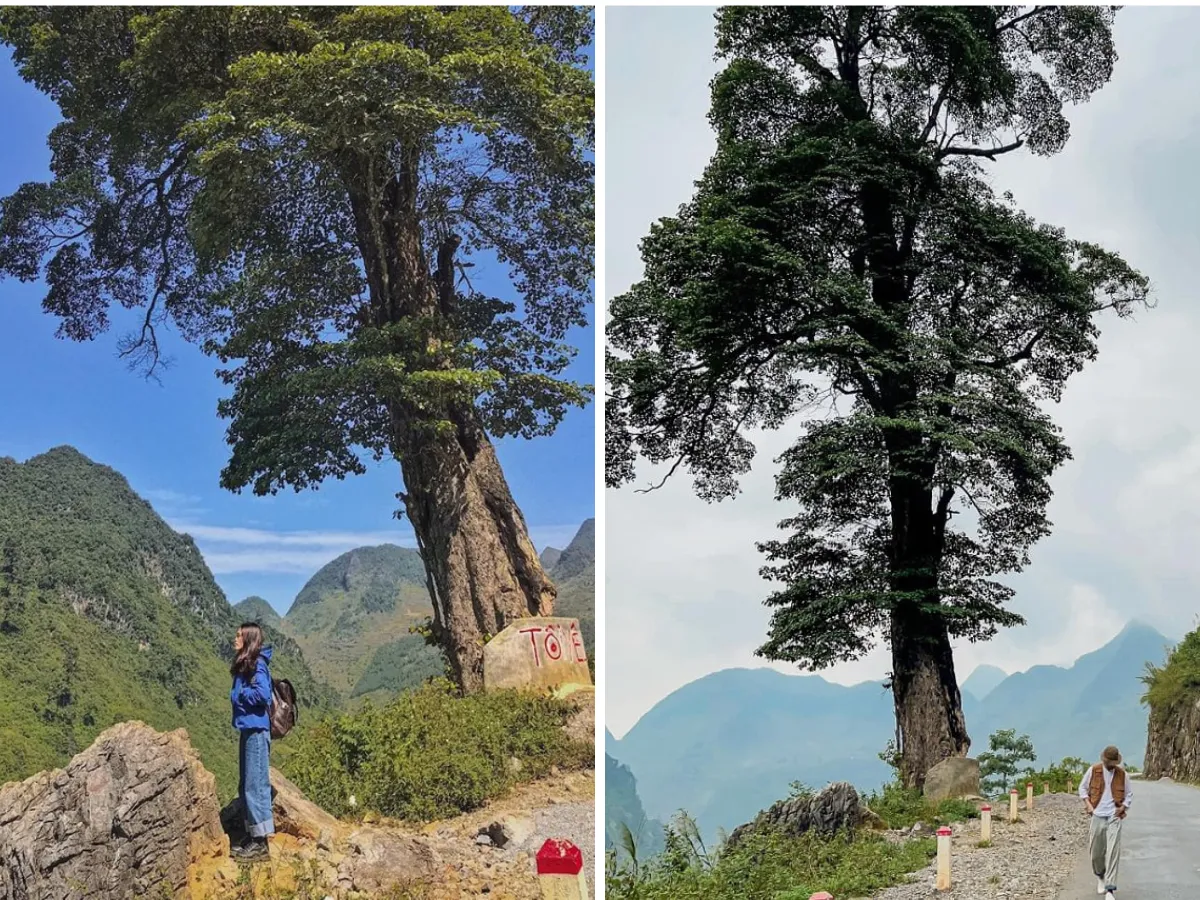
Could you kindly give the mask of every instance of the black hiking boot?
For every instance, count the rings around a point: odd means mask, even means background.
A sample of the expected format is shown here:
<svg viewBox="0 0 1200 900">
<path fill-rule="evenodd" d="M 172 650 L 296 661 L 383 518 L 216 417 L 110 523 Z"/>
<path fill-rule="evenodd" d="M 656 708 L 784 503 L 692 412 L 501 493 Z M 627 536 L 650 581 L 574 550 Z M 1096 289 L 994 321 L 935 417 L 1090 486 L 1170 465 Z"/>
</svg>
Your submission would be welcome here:
<svg viewBox="0 0 1200 900">
<path fill-rule="evenodd" d="M 231 846 L 230 855 L 236 860 L 243 862 L 253 862 L 269 859 L 268 843 L 266 838 L 255 838 L 251 837 L 241 843 Z"/>
</svg>

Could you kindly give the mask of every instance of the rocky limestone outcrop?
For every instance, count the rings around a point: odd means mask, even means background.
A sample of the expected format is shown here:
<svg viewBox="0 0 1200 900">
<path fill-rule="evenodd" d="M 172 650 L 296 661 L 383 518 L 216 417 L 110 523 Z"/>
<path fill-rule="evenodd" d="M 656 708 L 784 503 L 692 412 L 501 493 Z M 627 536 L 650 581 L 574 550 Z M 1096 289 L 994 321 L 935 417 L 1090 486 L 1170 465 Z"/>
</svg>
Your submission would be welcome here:
<svg viewBox="0 0 1200 900">
<path fill-rule="evenodd" d="M 1191 692 L 1168 707 L 1150 709 L 1147 742 L 1144 763 L 1144 776 L 1149 779 L 1168 777 L 1178 781 L 1194 782 L 1200 780 L 1200 694 Z"/>
<path fill-rule="evenodd" d="M 0 900 L 123 900 L 130 897 L 178 895 L 188 885 L 188 868 L 199 859 L 222 856 L 228 847 L 221 826 L 213 776 L 202 765 L 183 730 L 163 734 L 140 722 L 125 722 L 108 729 L 63 769 L 48 771 L 0 788 Z"/>
<path fill-rule="evenodd" d="M 770 831 L 796 836 L 812 831 L 829 835 L 845 830 L 853 831 L 863 827 L 877 827 L 881 824 L 879 818 L 863 804 L 857 790 L 848 782 L 836 782 L 813 794 L 779 801 L 757 815 L 754 820 L 735 829 L 728 838 L 727 845 L 731 847 L 751 833 Z"/>
</svg>

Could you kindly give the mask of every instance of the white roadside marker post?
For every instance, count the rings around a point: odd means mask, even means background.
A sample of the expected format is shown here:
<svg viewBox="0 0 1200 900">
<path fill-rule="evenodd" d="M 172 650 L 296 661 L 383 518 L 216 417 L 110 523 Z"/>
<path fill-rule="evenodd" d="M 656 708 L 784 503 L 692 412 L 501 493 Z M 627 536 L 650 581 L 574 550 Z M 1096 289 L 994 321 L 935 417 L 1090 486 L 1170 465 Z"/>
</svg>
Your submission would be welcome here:
<svg viewBox="0 0 1200 900">
<path fill-rule="evenodd" d="M 950 858 L 952 830 L 944 826 L 937 830 L 937 862 L 936 889 L 940 891 L 949 890 L 951 886 L 951 867 Z"/>
<path fill-rule="evenodd" d="M 1015 787 L 1011 789 L 1010 794 L 1009 823 L 1015 823 L 1018 817 L 1018 791 Z"/>
<path fill-rule="evenodd" d="M 1034 806 L 1034 794 L 1033 783 L 1029 782 L 1026 786 L 1026 810 L 1032 810 Z"/>
<path fill-rule="evenodd" d="M 990 842 L 991 838 L 991 808 L 990 804 L 986 804 L 981 807 L 981 842 Z"/>
</svg>

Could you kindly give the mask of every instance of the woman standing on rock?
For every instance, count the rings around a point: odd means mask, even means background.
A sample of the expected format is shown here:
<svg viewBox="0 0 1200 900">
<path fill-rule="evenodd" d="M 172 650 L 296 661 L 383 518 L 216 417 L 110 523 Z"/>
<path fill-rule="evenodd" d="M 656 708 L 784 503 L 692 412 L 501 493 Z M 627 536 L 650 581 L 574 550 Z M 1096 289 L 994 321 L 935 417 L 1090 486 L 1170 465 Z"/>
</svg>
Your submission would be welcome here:
<svg viewBox="0 0 1200 900">
<path fill-rule="evenodd" d="M 250 860 L 266 858 L 268 854 L 267 837 L 274 833 L 271 789 L 269 777 L 269 758 L 271 738 L 269 707 L 272 695 L 272 685 L 269 667 L 272 649 L 263 645 L 263 632 L 256 623 L 245 623 L 240 626 L 234 640 L 235 658 L 231 667 L 233 682 L 231 693 L 233 726 L 240 732 L 239 755 L 239 797 L 244 815 L 246 836 L 242 843 L 231 846 L 231 854 L 237 859 Z"/>
</svg>

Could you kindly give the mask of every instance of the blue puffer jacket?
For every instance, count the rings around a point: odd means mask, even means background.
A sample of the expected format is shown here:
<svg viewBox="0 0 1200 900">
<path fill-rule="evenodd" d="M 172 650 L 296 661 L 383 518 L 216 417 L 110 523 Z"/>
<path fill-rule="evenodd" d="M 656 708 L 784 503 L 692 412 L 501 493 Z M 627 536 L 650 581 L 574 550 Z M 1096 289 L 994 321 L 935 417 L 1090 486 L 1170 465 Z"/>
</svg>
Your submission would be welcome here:
<svg viewBox="0 0 1200 900">
<path fill-rule="evenodd" d="M 261 649 L 254 675 L 249 681 L 240 674 L 235 675 L 231 691 L 232 715 L 232 726 L 240 731 L 269 730 L 270 723 L 268 710 L 272 695 L 272 683 L 269 670 L 272 648 L 268 646 Z"/>
</svg>

